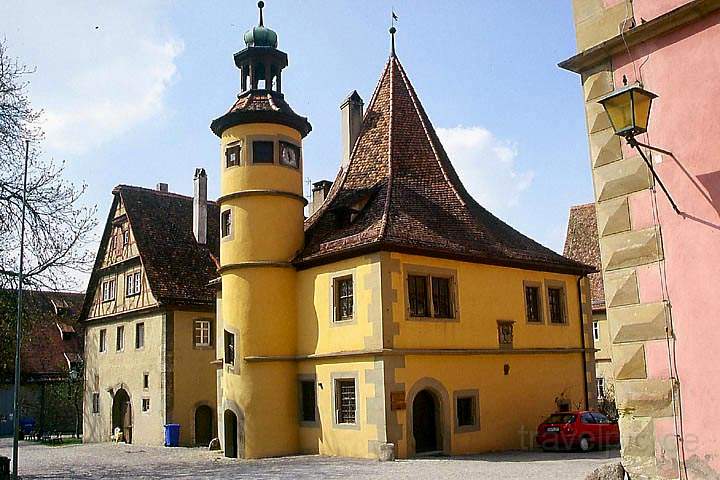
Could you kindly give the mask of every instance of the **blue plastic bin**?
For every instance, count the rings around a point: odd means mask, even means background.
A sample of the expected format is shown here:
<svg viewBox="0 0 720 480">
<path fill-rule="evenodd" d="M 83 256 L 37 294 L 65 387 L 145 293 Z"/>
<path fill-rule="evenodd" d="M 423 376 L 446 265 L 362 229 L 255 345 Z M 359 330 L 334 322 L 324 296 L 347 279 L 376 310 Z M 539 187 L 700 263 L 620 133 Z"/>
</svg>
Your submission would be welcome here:
<svg viewBox="0 0 720 480">
<path fill-rule="evenodd" d="M 179 447 L 180 428 L 180 424 L 165 424 L 165 446 L 170 447 Z"/>
</svg>

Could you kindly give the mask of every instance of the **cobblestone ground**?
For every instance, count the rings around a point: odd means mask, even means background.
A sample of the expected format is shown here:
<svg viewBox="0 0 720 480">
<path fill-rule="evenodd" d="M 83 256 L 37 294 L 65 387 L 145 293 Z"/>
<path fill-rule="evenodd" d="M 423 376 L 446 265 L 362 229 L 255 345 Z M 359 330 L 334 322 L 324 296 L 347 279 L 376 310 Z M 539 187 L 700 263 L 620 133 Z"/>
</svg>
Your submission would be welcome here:
<svg viewBox="0 0 720 480">
<path fill-rule="evenodd" d="M 235 478 L 244 479 L 293 479 L 309 478 L 336 479 L 378 479 L 382 478 L 424 480 L 514 479 L 557 480 L 584 479 L 587 474 L 601 465 L 618 461 L 618 451 L 603 451 L 586 454 L 571 453 L 514 452 L 460 457 L 405 460 L 383 463 L 377 461 L 313 456 L 301 456 L 259 460 L 231 460 L 203 449 L 154 447 L 119 444 L 93 444 L 50 447 L 21 441 L 19 458 L 21 477 L 29 479 L 112 479 L 129 478 L 168 479 L 172 478 L 213 479 Z M 0 439 L 0 455 L 11 456 L 11 439 Z"/>
</svg>

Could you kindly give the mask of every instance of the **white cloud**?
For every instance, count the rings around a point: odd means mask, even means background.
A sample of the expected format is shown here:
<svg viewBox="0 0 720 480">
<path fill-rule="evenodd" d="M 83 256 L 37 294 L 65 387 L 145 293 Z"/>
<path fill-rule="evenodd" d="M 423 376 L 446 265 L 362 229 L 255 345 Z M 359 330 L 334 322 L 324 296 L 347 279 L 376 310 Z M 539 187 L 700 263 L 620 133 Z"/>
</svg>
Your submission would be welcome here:
<svg viewBox="0 0 720 480">
<path fill-rule="evenodd" d="M 163 20 L 165 3 L 157 1 L 132 1 L 126 2 L 63 2 L 62 6 L 48 2 L 11 1 L 0 10 L 0 27 L 6 31 L 11 54 L 36 67 L 38 71 L 29 78 L 33 103 L 44 110 L 43 122 L 48 150 L 59 153 L 84 153 L 121 135 L 131 129 L 165 113 L 164 96 L 177 75 L 176 60 L 183 50 L 183 42 L 166 29 Z"/>
<path fill-rule="evenodd" d="M 520 170 L 516 163 L 518 152 L 516 145 L 510 142 L 499 139 L 487 129 L 476 126 L 459 126 L 452 128 L 438 128 L 437 132 L 455 168 L 469 193 L 482 205 L 500 216 L 505 216 L 511 209 L 519 204 L 523 192 L 531 186 L 534 176 L 533 170 Z"/>
</svg>

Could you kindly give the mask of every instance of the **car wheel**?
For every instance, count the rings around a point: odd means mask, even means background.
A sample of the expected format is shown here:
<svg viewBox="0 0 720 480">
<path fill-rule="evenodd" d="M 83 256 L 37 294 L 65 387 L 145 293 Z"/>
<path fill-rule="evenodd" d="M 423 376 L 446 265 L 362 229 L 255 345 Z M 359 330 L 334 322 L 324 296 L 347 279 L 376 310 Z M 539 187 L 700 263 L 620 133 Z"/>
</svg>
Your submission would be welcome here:
<svg viewBox="0 0 720 480">
<path fill-rule="evenodd" d="M 590 437 L 582 437 L 579 442 L 579 447 L 582 452 L 587 452 L 591 450 L 592 448 L 592 444 L 589 438 Z"/>
</svg>

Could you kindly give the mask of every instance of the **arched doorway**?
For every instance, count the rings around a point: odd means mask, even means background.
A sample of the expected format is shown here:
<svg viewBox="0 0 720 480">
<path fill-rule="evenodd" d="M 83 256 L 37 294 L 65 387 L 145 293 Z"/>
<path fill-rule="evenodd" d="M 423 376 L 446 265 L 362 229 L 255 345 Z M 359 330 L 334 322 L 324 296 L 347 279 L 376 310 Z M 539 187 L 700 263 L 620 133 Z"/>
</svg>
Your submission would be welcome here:
<svg viewBox="0 0 720 480">
<path fill-rule="evenodd" d="M 237 458 L 238 454 L 237 447 L 237 415 L 231 410 L 225 410 L 224 415 L 224 451 L 226 457 Z"/>
<path fill-rule="evenodd" d="M 112 431 L 114 435 L 115 428 L 119 428 L 123 435 L 123 440 L 127 443 L 132 443 L 132 409 L 129 395 L 125 389 L 121 388 L 115 392 L 113 397 L 112 412 Z"/>
<path fill-rule="evenodd" d="M 412 421 L 415 444 L 415 450 L 416 454 L 434 452 L 442 450 L 440 439 L 440 421 L 441 417 L 439 409 L 439 402 L 436 396 L 428 389 L 424 389 L 417 393 L 413 401 Z"/>
<path fill-rule="evenodd" d="M 208 405 L 200 405 L 195 411 L 195 443 L 198 445 L 202 445 L 206 446 L 211 442 L 213 430 L 212 425 L 212 419 L 213 415 L 212 410 Z"/>
</svg>

